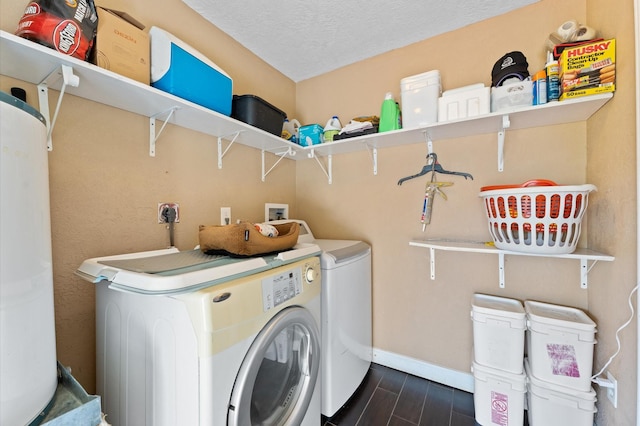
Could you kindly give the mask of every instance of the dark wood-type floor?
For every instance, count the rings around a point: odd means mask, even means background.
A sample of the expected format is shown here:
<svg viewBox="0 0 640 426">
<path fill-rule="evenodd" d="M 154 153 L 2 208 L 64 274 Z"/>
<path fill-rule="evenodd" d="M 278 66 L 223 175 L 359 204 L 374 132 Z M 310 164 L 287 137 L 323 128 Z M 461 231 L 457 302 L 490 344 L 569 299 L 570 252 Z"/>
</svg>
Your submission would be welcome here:
<svg viewBox="0 0 640 426">
<path fill-rule="evenodd" d="M 323 417 L 323 426 L 376 426 L 380 425 L 399 426 L 475 426 L 480 424 L 475 423 L 473 394 L 449 387 L 377 364 L 372 364 L 367 376 L 353 397 L 331 418 Z"/>
</svg>

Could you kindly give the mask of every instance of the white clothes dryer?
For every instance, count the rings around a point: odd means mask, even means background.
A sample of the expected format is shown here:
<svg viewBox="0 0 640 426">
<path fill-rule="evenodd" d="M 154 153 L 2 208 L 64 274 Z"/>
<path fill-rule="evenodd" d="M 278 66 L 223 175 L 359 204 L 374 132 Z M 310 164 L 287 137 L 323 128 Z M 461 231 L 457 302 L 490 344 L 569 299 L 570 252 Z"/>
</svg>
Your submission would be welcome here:
<svg viewBox="0 0 640 426">
<path fill-rule="evenodd" d="M 97 348 L 97 393 L 101 395 L 106 418 L 113 426 L 164 425 L 292 425 L 317 426 L 321 423 L 320 404 L 320 354 L 321 272 L 318 247 L 308 243 L 277 255 L 246 259 L 234 259 L 223 256 L 210 257 L 198 251 L 182 252 L 172 249 L 86 260 L 78 270 L 78 275 L 97 283 L 96 304 Z M 205 258 L 204 262 L 187 260 L 191 265 L 185 267 L 180 257 Z M 184 266 L 169 270 L 176 261 Z"/>
<path fill-rule="evenodd" d="M 321 370 L 322 384 L 322 414 L 330 418 L 341 408 L 354 393 L 362 382 L 370 366 L 372 359 L 372 281 L 371 248 L 367 243 L 355 240 L 338 240 L 316 239 L 305 221 L 296 220 L 300 225 L 299 243 L 314 243 L 322 249 L 321 259 L 322 277 L 322 366 Z"/>
</svg>

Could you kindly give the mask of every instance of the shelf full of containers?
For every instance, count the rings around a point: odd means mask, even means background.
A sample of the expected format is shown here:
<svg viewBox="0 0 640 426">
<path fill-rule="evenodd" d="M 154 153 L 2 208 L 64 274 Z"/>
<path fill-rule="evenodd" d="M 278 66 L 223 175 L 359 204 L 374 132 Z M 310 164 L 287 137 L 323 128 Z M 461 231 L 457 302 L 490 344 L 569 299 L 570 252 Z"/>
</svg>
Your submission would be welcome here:
<svg viewBox="0 0 640 426">
<path fill-rule="evenodd" d="M 506 95 L 500 108 L 490 109 L 489 88 L 474 86 L 448 91 L 435 98 L 436 104 L 444 105 L 436 120 L 423 120 L 419 117 L 411 123 L 411 113 L 406 107 L 403 111 L 404 128 L 322 143 L 320 139 L 306 147 L 280 137 L 280 124 L 263 124 L 256 114 L 238 118 L 231 112 L 233 108 L 232 80 L 226 73 L 197 51 L 161 29 L 151 30 L 150 50 L 136 53 L 142 59 L 137 64 L 145 64 L 149 75 L 150 51 L 156 49 L 159 53 L 153 58 L 164 58 L 164 74 L 145 79 L 130 75 L 126 68 L 119 69 L 115 64 L 119 63 L 118 52 L 108 52 L 109 40 L 103 36 L 99 26 L 96 48 L 104 50 L 109 57 L 109 70 L 87 61 L 66 55 L 6 32 L 0 32 L 0 74 L 50 88 L 148 117 L 150 121 L 150 155 L 155 155 L 155 141 L 161 136 L 154 126 L 157 120 L 194 130 L 218 138 L 218 166 L 222 167 L 224 153 L 223 140 L 245 145 L 283 157 L 298 160 L 365 150 L 372 150 L 414 143 L 456 138 L 479 134 L 496 133 L 499 143 L 503 143 L 506 131 L 586 120 L 612 98 L 611 91 L 566 99 L 533 106 L 533 95 Z M 131 39 L 149 40 L 148 34 L 123 18 L 106 9 L 98 8 L 98 16 L 106 18 L 99 21 L 117 28 Z M 255 114 L 268 113 L 277 120 L 284 120 L 286 115 L 276 107 L 256 97 Z M 182 59 L 186 64 L 200 62 L 207 65 L 195 75 L 178 75 L 178 73 L 192 73 L 196 68 L 173 62 L 178 60 L 169 53 L 175 50 L 187 52 Z M 433 88 L 428 86 L 421 92 L 416 90 L 416 100 L 425 99 L 432 106 L 434 102 Z M 199 93 L 209 94 L 204 101 L 190 95 L 190 87 L 184 83 L 199 84 Z M 64 75 L 69 69 L 80 84 L 65 86 Z M 499 148 L 499 168 L 503 167 Z M 423 76 L 433 81 L 433 75 Z"/>
</svg>

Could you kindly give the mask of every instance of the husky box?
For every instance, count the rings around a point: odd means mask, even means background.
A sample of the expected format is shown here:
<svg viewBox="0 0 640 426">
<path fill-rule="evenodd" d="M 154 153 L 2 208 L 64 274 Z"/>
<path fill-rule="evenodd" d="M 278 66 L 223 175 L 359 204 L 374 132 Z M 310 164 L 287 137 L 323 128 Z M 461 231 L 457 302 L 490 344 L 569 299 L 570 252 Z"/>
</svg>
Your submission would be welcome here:
<svg viewBox="0 0 640 426">
<path fill-rule="evenodd" d="M 561 86 L 561 100 L 588 95 L 615 91 L 616 69 L 616 58 L 615 39 L 609 39 L 583 45 L 567 48 L 562 51 L 559 61 Z"/>
<path fill-rule="evenodd" d="M 149 32 L 151 43 L 151 85 L 159 89 L 220 113 L 229 116 L 231 112 L 232 102 L 232 80 L 229 75 L 198 51 L 169 33 L 157 27 L 152 27 Z"/>
</svg>

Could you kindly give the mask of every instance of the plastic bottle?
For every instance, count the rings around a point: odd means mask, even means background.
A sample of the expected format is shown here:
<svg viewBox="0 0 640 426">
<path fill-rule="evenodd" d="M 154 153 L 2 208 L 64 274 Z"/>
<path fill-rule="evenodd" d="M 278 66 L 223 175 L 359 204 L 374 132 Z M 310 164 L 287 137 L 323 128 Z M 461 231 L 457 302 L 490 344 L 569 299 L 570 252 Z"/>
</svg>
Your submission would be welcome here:
<svg viewBox="0 0 640 426">
<path fill-rule="evenodd" d="M 383 132 L 400 129 L 401 127 L 401 118 L 399 105 L 397 103 L 394 99 L 392 93 L 388 92 L 385 96 L 385 98 L 382 104 L 380 118 L 379 128 L 379 132 Z"/>
<path fill-rule="evenodd" d="M 533 105 L 539 105 L 547 103 L 547 92 L 546 71 L 542 70 L 533 75 Z"/>
<path fill-rule="evenodd" d="M 548 52 L 548 59 L 545 67 L 547 76 L 547 101 L 549 102 L 558 100 L 560 96 L 560 89 L 559 68 L 558 61 L 553 59 L 553 56 L 551 52 Z"/>
<path fill-rule="evenodd" d="M 282 135 L 281 136 L 286 139 L 296 144 L 298 140 L 298 130 L 300 126 L 299 121 L 295 119 L 289 120 L 285 118 L 283 125 Z"/>
<path fill-rule="evenodd" d="M 324 142 L 329 142 L 333 141 L 335 135 L 339 133 L 342 128 L 342 125 L 338 117 L 339 116 L 334 115 L 327 123 L 324 128 L 324 132 L 323 134 L 324 138 Z"/>
</svg>

